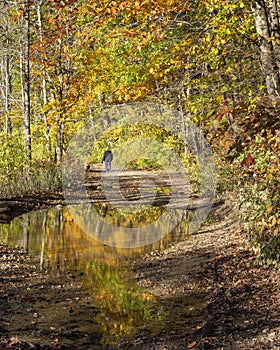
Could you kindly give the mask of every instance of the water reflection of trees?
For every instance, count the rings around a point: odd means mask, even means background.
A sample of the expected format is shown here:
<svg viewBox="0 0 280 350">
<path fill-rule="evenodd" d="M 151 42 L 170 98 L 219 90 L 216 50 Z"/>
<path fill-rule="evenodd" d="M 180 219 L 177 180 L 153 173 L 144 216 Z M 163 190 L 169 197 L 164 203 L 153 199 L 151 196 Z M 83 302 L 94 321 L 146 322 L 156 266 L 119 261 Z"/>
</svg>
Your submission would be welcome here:
<svg viewBox="0 0 280 350">
<path fill-rule="evenodd" d="M 100 312 L 96 320 L 102 327 L 104 331 L 104 342 L 113 342 L 121 336 L 125 337 L 131 335 L 145 322 L 155 322 L 160 319 L 160 315 L 150 309 L 154 299 L 139 289 L 128 266 L 131 265 L 131 259 L 148 252 L 162 249 L 172 242 L 185 238 L 187 217 L 181 221 L 181 230 L 171 232 L 160 241 L 149 245 L 132 249 L 119 248 L 107 246 L 96 240 L 81 230 L 66 208 L 54 208 L 48 210 L 32 212 L 20 218 L 15 219 L 8 225 L 0 225 L 0 241 L 9 242 L 13 245 L 23 246 L 40 261 L 41 268 L 55 274 L 64 274 L 72 278 L 79 278 L 83 275 L 84 285 L 87 291 L 91 293 Z M 120 228 L 126 225 L 135 225 L 135 217 L 120 211 L 116 212 L 113 208 L 105 207 L 101 204 L 97 204 L 94 209 L 112 223 L 121 224 Z M 162 208 L 153 208 L 145 213 L 136 213 L 137 217 L 143 225 L 157 219 L 161 213 Z"/>
<path fill-rule="evenodd" d="M 80 227 L 92 237 L 109 246 L 117 247 L 117 251 L 125 255 L 133 253 L 144 253 L 153 249 L 159 249 L 164 242 L 180 240 L 186 238 L 188 217 L 184 211 L 180 209 L 171 209 L 167 210 L 163 207 L 149 206 L 144 210 L 139 209 L 134 205 L 132 211 L 126 207 L 125 209 L 117 208 L 108 204 L 102 203 L 95 204 L 87 203 L 74 206 L 70 209 L 72 214 Z"/>
<path fill-rule="evenodd" d="M 128 337 L 133 335 L 144 323 L 151 322 L 156 323 L 161 320 L 161 313 L 152 309 L 153 301 L 152 297 L 141 290 L 130 278 L 130 271 L 125 268 L 121 270 L 116 267 L 110 267 L 105 264 L 99 264 L 94 261 L 91 261 L 86 264 L 86 285 L 88 290 L 95 299 L 100 311 L 96 319 L 103 329 L 103 342 L 109 344 L 114 342 L 121 337 Z"/>
</svg>

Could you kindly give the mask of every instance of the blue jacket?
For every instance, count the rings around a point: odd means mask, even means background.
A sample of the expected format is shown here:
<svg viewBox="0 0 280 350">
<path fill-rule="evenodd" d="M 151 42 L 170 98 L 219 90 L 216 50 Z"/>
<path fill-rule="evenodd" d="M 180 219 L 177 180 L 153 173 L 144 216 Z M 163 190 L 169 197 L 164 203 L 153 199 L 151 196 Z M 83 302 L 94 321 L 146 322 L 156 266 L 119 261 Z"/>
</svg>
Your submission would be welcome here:
<svg viewBox="0 0 280 350">
<path fill-rule="evenodd" d="M 104 162 L 111 162 L 113 159 L 113 155 L 111 151 L 112 150 L 106 150 L 104 153 L 104 155 L 102 161 L 102 162 L 106 161 Z"/>
</svg>

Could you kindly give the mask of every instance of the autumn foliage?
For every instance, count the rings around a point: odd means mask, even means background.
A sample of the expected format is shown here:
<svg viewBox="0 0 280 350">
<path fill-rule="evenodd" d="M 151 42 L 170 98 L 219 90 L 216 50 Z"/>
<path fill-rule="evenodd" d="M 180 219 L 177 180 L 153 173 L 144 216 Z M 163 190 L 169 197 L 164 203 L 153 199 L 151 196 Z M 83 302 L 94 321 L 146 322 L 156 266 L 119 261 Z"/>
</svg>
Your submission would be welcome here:
<svg viewBox="0 0 280 350">
<path fill-rule="evenodd" d="M 110 106 L 138 101 L 166 104 L 182 112 L 185 119 L 189 118 L 202 129 L 217 157 L 220 178 L 219 189 L 229 191 L 231 182 L 247 192 L 254 191 L 247 201 L 263 202 L 263 207 L 255 206 L 253 230 L 257 229 L 265 237 L 278 237 L 279 209 L 273 204 L 271 197 L 277 202 L 277 186 L 279 182 L 279 103 L 260 68 L 272 66 L 269 75 L 277 74 L 277 67 L 270 61 L 279 51 L 279 35 L 273 22 L 273 33 L 263 41 L 257 20 L 263 11 L 249 1 L 213 0 L 196 1 L 164 0 L 156 1 L 132 0 L 100 1 L 89 0 L 39 1 L 30 0 L 26 2 L 1 2 L 0 9 L 3 14 L 0 20 L 1 48 L 0 61 L 1 71 L 0 124 L 1 136 L 8 139 L 0 145 L 0 152 L 5 155 L 9 152 L 26 152 L 26 140 L 31 140 L 31 159 L 29 167 L 40 162 L 53 165 L 61 162 L 71 136 L 89 120 L 95 125 L 96 137 L 102 135 L 103 121 L 99 112 Z M 21 173 L 26 164 L 26 154 L 6 161 L 2 158 L 0 164 L 0 179 L 7 182 L 7 174 Z M 265 0 L 262 4 L 268 12 L 275 0 Z M 23 90 L 30 99 L 30 110 L 23 110 L 27 103 Z M 269 47 L 270 56 L 263 56 Z M 25 125 L 30 121 L 30 131 Z M 262 199 L 257 197 L 266 193 Z"/>
</svg>

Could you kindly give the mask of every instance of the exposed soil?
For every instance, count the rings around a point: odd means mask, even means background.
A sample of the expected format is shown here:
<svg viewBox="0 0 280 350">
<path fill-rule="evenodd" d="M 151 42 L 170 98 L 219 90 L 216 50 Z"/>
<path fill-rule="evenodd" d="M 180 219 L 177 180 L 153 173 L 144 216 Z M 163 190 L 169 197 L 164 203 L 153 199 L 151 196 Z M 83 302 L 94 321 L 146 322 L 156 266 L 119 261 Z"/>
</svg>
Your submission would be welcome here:
<svg viewBox="0 0 280 350">
<path fill-rule="evenodd" d="M 158 306 L 167 314 L 162 326 L 151 329 L 145 326 L 133 339 L 121 339 L 116 346 L 107 347 L 100 344 L 101 331 L 91 320 L 98 311 L 93 305 L 90 295 L 85 293 L 79 276 L 65 277 L 54 277 L 40 271 L 33 259 L 18 248 L 9 248 L 0 244 L 0 349 L 91 349 L 108 350 L 119 349 L 152 350 L 199 349 L 280 349 L 280 285 L 279 272 L 257 264 L 255 254 L 248 249 L 247 241 L 242 235 L 235 210 L 233 205 L 226 203 L 214 208 L 211 214 L 211 223 L 204 227 L 186 241 L 177 243 L 162 252 L 153 252 L 136 261 L 133 268 L 136 280 L 148 292 L 156 296 Z M 29 197 L 27 203 L 22 199 L 1 202 L 0 208 L 8 204 L 8 212 L 2 211 L 8 220 L 24 211 L 47 205 L 59 204 L 62 200 L 61 193 L 51 196 Z"/>
<path fill-rule="evenodd" d="M 193 349 L 280 349 L 280 286 L 279 271 L 273 271 L 256 263 L 256 256 L 248 249 L 246 240 L 241 235 L 235 213 L 230 206 L 224 205 L 213 213 L 216 218 L 217 222 L 205 227 L 187 241 L 179 243 L 157 256 L 147 256 L 137 264 L 135 270 L 139 283 L 158 296 L 158 300 L 164 305 L 168 305 L 169 317 L 164 329 L 151 340 L 149 334 L 144 332 L 137 340 L 139 344 L 131 343 L 122 349 Z"/>
<path fill-rule="evenodd" d="M 24 196 L 20 197 L 5 199 L 0 199 L 0 223 L 8 223 L 14 218 L 28 212 L 32 210 L 41 209 L 47 208 L 53 206 L 63 204 L 64 200 L 63 193 L 58 191 L 58 192 L 49 193 L 33 194 L 28 194 Z"/>
<path fill-rule="evenodd" d="M 32 258 L 17 248 L 10 249 L 0 244 L 1 275 L 0 280 L 0 330 L 1 338 L 0 349 L 58 349 L 62 348 L 91 349 L 100 349 L 100 330 L 91 320 L 98 311 L 92 305 L 91 297 L 85 293 L 80 282 L 58 277 L 50 276 L 39 271 L 38 264 L 35 264 Z"/>
</svg>

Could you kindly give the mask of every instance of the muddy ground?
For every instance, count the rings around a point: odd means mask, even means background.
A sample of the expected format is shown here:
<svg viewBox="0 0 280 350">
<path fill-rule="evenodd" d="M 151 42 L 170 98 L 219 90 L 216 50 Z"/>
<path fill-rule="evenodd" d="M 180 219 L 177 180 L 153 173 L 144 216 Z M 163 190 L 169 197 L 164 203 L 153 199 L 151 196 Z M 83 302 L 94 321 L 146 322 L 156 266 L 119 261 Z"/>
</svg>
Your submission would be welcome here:
<svg viewBox="0 0 280 350">
<path fill-rule="evenodd" d="M 280 349 L 280 285 L 279 272 L 257 264 L 255 254 L 248 249 L 248 244 L 241 232 L 234 205 L 226 203 L 216 207 L 211 214 L 211 223 L 204 227 L 186 241 L 177 243 L 161 252 L 152 252 L 135 261 L 133 269 L 137 281 L 147 292 L 156 296 L 157 303 L 167 315 L 160 328 L 143 327 L 133 339 L 120 339 L 115 346 L 101 346 L 101 330 L 91 321 L 98 311 L 93 305 L 90 295 L 86 293 L 78 276 L 71 277 L 51 276 L 39 271 L 38 265 L 33 259 L 18 248 L 9 248 L 0 244 L 0 349 L 94 349 L 102 350 L 131 349 L 140 350 L 211 349 Z M 58 204 L 62 199 L 58 193 L 51 198 L 36 198 L 25 206 L 23 201 L 9 201 L 9 215 L 19 215 L 21 211 L 25 211 L 46 205 Z"/>
</svg>

